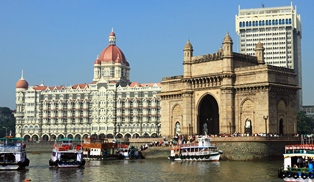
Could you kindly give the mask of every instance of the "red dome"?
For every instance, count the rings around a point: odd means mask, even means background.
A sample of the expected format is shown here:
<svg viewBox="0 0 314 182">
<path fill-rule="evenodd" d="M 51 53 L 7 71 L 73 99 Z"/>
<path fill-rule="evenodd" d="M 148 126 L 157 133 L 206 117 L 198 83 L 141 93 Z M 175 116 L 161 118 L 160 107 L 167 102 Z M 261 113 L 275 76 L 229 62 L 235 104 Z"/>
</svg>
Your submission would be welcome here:
<svg viewBox="0 0 314 182">
<path fill-rule="evenodd" d="M 109 36 L 115 36 L 115 33 L 112 31 Z"/>
<path fill-rule="evenodd" d="M 124 64 L 129 65 L 129 63 L 127 62 L 125 57 L 123 53 L 116 45 L 112 44 L 111 44 L 100 53 L 99 60 L 102 62 L 111 62 Z"/>
<path fill-rule="evenodd" d="M 27 89 L 28 87 L 28 82 L 25 80 L 24 79 L 20 79 L 16 84 L 16 88 L 23 88 Z"/>
<path fill-rule="evenodd" d="M 96 59 L 94 63 L 95 64 L 100 64 L 102 62 L 98 59 Z"/>
</svg>

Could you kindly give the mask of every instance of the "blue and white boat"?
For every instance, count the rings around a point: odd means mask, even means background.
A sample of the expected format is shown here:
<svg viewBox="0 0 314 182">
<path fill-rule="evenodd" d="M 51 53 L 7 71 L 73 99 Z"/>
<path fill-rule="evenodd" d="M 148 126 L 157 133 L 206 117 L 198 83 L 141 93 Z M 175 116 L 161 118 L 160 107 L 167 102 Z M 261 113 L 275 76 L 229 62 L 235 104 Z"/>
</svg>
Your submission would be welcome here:
<svg viewBox="0 0 314 182">
<path fill-rule="evenodd" d="M 13 138 L 12 136 L 8 136 L 4 138 L 0 138 L 0 170 L 16 170 L 25 169 L 26 166 L 29 166 L 30 161 L 27 157 L 26 152 L 26 144 L 24 144 L 23 140 L 25 139 L 21 138 Z"/>
<path fill-rule="evenodd" d="M 314 168 L 313 170 L 314 162 L 314 144 L 296 144 L 292 145 L 286 145 L 285 148 L 285 152 L 283 155 L 284 159 L 284 163 L 282 167 L 278 169 L 278 177 L 283 179 L 284 181 L 288 182 L 292 181 L 305 182 L 314 182 Z"/>
<path fill-rule="evenodd" d="M 170 155 L 167 159 L 174 161 L 219 161 L 220 157 L 220 156 L 223 152 L 216 147 L 216 145 L 211 145 L 210 141 L 210 137 L 207 135 L 203 135 L 205 136 L 200 136 L 196 139 L 198 139 L 196 143 L 174 145 L 171 149 Z"/>
</svg>

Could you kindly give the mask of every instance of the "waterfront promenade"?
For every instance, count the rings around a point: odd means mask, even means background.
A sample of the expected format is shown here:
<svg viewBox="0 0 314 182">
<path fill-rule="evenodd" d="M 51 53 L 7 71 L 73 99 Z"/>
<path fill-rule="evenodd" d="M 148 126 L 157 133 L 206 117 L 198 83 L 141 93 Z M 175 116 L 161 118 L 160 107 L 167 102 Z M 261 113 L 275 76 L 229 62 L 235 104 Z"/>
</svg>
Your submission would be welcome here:
<svg viewBox="0 0 314 182">
<path fill-rule="evenodd" d="M 242 137 L 213 137 L 211 141 L 212 144 L 216 144 L 218 148 L 222 150 L 223 154 L 221 157 L 222 160 L 241 160 L 241 161 L 262 159 L 272 157 L 282 157 L 284 150 L 285 145 L 292 144 L 296 144 L 301 143 L 300 137 L 269 137 L 251 136 L 247 137 L 246 136 Z M 142 152 L 146 159 L 153 158 L 153 159 L 160 158 L 167 158 L 170 152 L 170 146 L 161 146 L 159 147 L 153 146 Z M 38 142 L 27 142 L 27 151 L 31 153 L 50 153 L 52 149 L 54 142 L 47 142 L 42 141 Z M 163 141 L 163 138 L 131 138 L 129 140 L 131 145 L 138 147 L 147 143 L 151 143 L 155 141 Z"/>
</svg>

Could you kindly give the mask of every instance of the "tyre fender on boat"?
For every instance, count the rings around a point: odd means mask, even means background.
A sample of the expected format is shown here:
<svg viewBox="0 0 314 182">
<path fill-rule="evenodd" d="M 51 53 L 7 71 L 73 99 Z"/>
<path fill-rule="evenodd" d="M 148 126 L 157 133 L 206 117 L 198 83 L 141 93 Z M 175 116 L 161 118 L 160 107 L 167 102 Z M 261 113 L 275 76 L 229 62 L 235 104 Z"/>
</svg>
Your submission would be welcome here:
<svg viewBox="0 0 314 182">
<path fill-rule="evenodd" d="M 281 168 L 279 168 L 278 171 L 278 178 L 285 178 L 286 176 L 285 172 L 281 170 L 283 169 Z"/>
<path fill-rule="evenodd" d="M 314 178 L 314 175 L 311 171 L 308 175 L 309 178 L 312 179 Z"/>
<path fill-rule="evenodd" d="M 281 176 L 279 177 L 284 178 L 286 177 L 286 173 L 285 172 L 281 172 Z"/>
<path fill-rule="evenodd" d="M 209 155 L 206 155 L 205 158 L 208 159 L 209 159 Z"/>
<path fill-rule="evenodd" d="M 302 173 L 301 176 L 304 180 L 305 179 L 308 177 L 308 174 L 306 173 Z"/>
<path fill-rule="evenodd" d="M 290 178 L 292 177 L 292 175 L 291 171 L 288 171 L 286 174 L 287 177 Z"/>
<path fill-rule="evenodd" d="M 298 173 L 294 173 L 293 176 L 294 179 L 296 179 L 300 176 L 299 175 Z"/>
</svg>

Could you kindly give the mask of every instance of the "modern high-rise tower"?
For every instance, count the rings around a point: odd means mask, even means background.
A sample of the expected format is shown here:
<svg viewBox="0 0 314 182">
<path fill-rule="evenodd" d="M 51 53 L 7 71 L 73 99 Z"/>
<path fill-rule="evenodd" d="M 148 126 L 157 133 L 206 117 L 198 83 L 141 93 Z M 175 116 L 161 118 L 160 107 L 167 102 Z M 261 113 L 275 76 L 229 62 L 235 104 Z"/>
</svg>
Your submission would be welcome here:
<svg viewBox="0 0 314 182">
<path fill-rule="evenodd" d="M 255 55 L 255 46 L 260 41 L 265 49 L 264 60 L 266 64 L 293 69 L 297 75 L 297 81 L 300 88 L 298 92 L 298 109 L 302 109 L 302 75 L 301 52 L 301 37 L 302 33 L 301 20 L 300 16 L 292 4 L 289 6 L 264 8 L 264 4 L 261 8 L 247 9 L 240 9 L 239 5 L 238 15 L 236 15 L 236 31 L 239 36 L 239 41 L 240 53 L 251 55 Z"/>
</svg>

